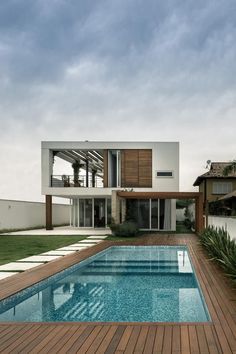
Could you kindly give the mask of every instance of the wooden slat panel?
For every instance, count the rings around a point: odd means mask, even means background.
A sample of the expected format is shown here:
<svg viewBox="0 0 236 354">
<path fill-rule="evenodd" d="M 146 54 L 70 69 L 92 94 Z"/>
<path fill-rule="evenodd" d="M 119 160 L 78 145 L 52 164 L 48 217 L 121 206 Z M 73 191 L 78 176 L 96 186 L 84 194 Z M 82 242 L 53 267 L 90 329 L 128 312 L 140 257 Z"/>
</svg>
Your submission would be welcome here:
<svg viewBox="0 0 236 354">
<path fill-rule="evenodd" d="M 138 179 L 139 179 L 138 186 L 140 187 L 147 188 L 151 188 L 152 186 L 152 149 L 146 150 L 142 149 L 144 150 L 138 150 L 139 157 L 138 158 L 139 162 L 139 166 L 138 170 L 139 174 Z"/>
<path fill-rule="evenodd" d="M 121 175 L 123 179 L 122 179 L 121 183 L 122 187 L 138 187 L 138 150 L 136 149 L 130 149 L 126 150 L 123 150 L 122 157 L 123 161 L 122 162 L 122 170 Z"/>
<path fill-rule="evenodd" d="M 121 187 L 152 187 L 152 149 L 126 149 L 121 151 Z"/>
</svg>

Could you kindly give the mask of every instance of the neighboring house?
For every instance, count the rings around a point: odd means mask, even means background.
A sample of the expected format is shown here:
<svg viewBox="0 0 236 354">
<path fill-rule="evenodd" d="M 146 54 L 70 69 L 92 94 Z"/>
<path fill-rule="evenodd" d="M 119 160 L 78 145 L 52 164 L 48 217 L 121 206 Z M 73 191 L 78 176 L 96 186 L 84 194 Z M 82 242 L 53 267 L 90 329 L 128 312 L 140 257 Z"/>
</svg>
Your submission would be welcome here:
<svg viewBox="0 0 236 354">
<path fill-rule="evenodd" d="M 84 142 L 42 142 L 42 192 L 46 197 L 46 228 L 51 230 L 52 208 L 52 196 L 70 199 L 71 209 L 71 225 L 80 228 L 90 228 L 107 227 L 111 222 L 112 217 L 117 223 L 125 220 L 127 208 L 132 208 L 137 218 L 140 229 L 148 230 L 176 230 L 176 206 L 175 199 L 165 198 L 169 192 L 179 192 L 179 142 L 94 142 L 86 141 Z M 160 199 L 155 192 L 159 192 Z M 57 163 L 60 168 L 56 168 Z"/>
<path fill-rule="evenodd" d="M 224 196 L 229 195 L 236 190 L 236 173 L 232 172 L 225 176 L 224 173 L 224 168 L 231 164 L 228 162 L 212 162 L 209 171 L 197 177 L 196 181 L 194 182 L 193 186 L 199 186 L 199 192 L 203 192 L 203 199 L 205 203 L 208 202 L 210 203 L 222 200 Z"/>
</svg>

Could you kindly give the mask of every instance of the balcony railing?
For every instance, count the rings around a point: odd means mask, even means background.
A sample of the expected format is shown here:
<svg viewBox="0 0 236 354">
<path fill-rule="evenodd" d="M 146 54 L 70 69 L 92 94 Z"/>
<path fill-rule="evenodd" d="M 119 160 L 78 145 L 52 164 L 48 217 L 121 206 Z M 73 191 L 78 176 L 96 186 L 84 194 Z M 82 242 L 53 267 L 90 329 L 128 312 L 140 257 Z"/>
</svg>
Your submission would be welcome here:
<svg viewBox="0 0 236 354">
<path fill-rule="evenodd" d="M 80 178 L 76 178 L 72 175 L 52 175 L 51 178 L 51 187 L 78 187 L 89 187 L 89 188 L 93 187 L 102 188 L 103 186 L 103 180 L 101 177 L 97 176 L 94 177 L 90 176 L 88 177 L 88 181 L 86 181 L 86 177 L 85 175 L 81 176 L 78 177 Z"/>
</svg>

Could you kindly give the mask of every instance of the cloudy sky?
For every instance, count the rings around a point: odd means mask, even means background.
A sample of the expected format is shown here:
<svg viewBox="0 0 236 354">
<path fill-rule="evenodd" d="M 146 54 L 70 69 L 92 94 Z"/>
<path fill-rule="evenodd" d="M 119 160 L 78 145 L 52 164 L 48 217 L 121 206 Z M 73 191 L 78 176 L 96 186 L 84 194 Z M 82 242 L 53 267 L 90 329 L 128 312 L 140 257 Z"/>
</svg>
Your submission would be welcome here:
<svg viewBox="0 0 236 354">
<path fill-rule="evenodd" d="M 193 190 L 192 184 L 197 176 L 205 171 L 206 160 L 227 161 L 236 158 L 236 0 L 182 0 L 49 0 L 9 0 L 0 2 L 0 153 L 0 198 L 32 200 L 42 200 L 40 188 L 40 140 L 135 140 L 180 141 L 180 187 L 182 191 Z"/>
</svg>

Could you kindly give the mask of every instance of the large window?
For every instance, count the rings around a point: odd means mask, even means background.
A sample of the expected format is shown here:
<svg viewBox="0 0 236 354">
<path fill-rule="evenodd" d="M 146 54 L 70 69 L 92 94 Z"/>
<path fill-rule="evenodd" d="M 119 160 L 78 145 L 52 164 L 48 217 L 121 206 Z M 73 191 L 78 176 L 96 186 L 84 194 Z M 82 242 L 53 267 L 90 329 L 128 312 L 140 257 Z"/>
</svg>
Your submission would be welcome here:
<svg viewBox="0 0 236 354">
<path fill-rule="evenodd" d="M 142 229 L 171 230 L 171 200 L 167 199 L 128 199 L 126 206 L 126 219 L 135 221 L 138 225 L 141 230 Z"/>
<path fill-rule="evenodd" d="M 212 191 L 213 194 L 227 194 L 231 192 L 232 192 L 232 182 L 213 182 Z"/>
</svg>

